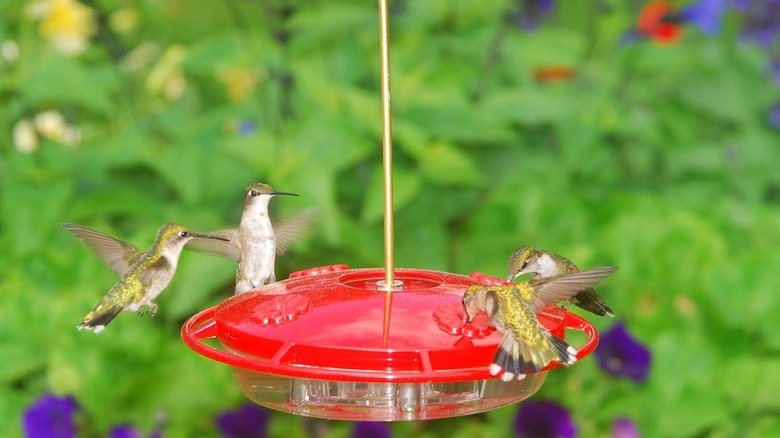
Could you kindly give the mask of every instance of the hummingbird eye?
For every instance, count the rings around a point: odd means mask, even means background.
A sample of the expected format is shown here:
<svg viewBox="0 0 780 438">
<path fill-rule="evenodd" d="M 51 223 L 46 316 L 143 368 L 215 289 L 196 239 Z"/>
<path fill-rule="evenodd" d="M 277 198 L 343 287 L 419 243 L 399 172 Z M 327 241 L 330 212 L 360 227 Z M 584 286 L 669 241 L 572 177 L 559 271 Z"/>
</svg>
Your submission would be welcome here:
<svg viewBox="0 0 780 438">
<path fill-rule="evenodd" d="M 189 236 L 191 234 L 187 231 L 182 231 L 178 233 L 180 237 L 185 238 Z"/>
<path fill-rule="evenodd" d="M 255 197 L 259 196 L 259 192 L 255 191 L 256 190 L 252 190 L 249 192 L 250 196 Z"/>
</svg>

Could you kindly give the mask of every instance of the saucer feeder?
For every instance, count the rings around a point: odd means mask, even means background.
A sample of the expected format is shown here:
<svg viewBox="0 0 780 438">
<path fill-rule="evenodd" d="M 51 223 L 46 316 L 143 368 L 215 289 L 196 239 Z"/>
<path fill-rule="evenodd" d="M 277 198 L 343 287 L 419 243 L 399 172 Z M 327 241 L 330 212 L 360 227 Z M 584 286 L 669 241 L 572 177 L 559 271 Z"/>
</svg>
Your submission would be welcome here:
<svg viewBox="0 0 780 438">
<path fill-rule="evenodd" d="M 230 366 L 244 395 L 257 404 L 292 414 L 339 420 L 375 421 L 426 420 L 471 414 L 494 409 L 524 400 L 539 390 L 549 371 L 561 365 L 556 362 L 519 380 L 506 381 L 490 374 L 489 367 L 502 338 L 483 311 L 468 322 L 461 300 L 467 286 L 509 284 L 500 279 L 479 273 L 465 275 L 420 269 L 394 269 L 391 124 L 387 0 L 379 0 L 381 86 L 382 90 L 385 266 L 381 268 L 352 269 L 345 265 L 331 265 L 295 272 L 287 279 L 236 295 L 189 318 L 181 329 L 184 342 L 197 353 Z M 593 352 L 600 338 L 594 327 L 583 318 L 552 305 L 537 314 L 539 322 L 556 337 L 564 338 L 567 329 L 584 332 L 588 339 L 577 350 L 577 360 Z"/>
<path fill-rule="evenodd" d="M 452 273 L 414 269 L 399 269 L 395 271 L 396 287 L 390 292 L 383 290 L 384 274 L 382 269 L 351 269 L 342 264 L 294 272 L 289 278 L 231 298 L 190 318 L 182 328 L 184 342 L 197 353 L 230 366 L 243 393 L 253 402 L 272 409 L 306 416 L 355 421 L 385 421 L 433 419 L 477 413 L 518 402 L 533 395 L 542 385 L 548 371 L 560 365 L 553 362 L 541 372 L 527 375 L 524 379 L 505 382 L 489 373 L 488 369 L 502 336 L 490 325 L 486 314 L 480 313 L 467 324 L 461 300 L 465 288 L 474 284 L 506 284 L 502 280 L 478 273 L 467 276 Z M 539 321 L 556 336 L 563 337 L 567 328 L 584 332 L 589 339 L 578 349 L 577 359 L 592 353 L 598 341 L 598 333 L 590 323 L 578 316 L 556 306 L 550 306 L 538 314 Z M 204 341 L 218 339 L 219 346 Z"/>
</svg>

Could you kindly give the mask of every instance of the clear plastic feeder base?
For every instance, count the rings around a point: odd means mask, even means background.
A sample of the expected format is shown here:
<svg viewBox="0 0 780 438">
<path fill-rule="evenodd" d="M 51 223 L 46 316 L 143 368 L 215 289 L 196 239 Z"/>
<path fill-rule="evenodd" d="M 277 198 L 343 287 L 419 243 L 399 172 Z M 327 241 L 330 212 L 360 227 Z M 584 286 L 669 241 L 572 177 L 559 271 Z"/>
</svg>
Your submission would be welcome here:
<svg viewBox="0 0 780 438">
<path fill-rule="evenodd" d="M 508 382 L 497 379 L 455 382 L 400 383 L 344 382 L 311 379 L 289 378 L 259 373 L 234 367 L 233 373 L 245 396 L 256 404 L 275 410 L 300 415 L 337 420 L 360 421 L 402 421 L 435 419 L 479 413 L 519 402 L 531 396 L 541 388 L 546 376 L 546 372 L 529 375 L 523 380 Z"/>
<path fill-rule="evenodd" d="M 552 363 L 539 373 L 527 375 L 524 379 L 505 382 L 489 373 L 489 366 L 503 336 L 489 324 L 486 314 L 478 314 L 468 323 L 461 301 L 466 287 L 473 284 L 504 284 L 502 280 L 477 273 L 469 276 L 434 271 L 398 269 L 395 275 L 399 285 L 388 292 L 381 287 L 385 273 L 380 269 L 350 269 L 342 264 L 295 272 L 289 278 L 228 299 L 191 317 L 182 328 L 182 336 L 186 344 L 199 354 L 231 366 L 241 390 L 250 400 L 265 407 L 294 414 L 331 419 L 359 421 L 386 421 L 434 419 L 478 413 L 522 401 L 540 389 L 548 371 L 561 365 Z M 552 305 L 538 314 L 539 322 L 556 336 L 563 338 L 567 329 L 585 332 L 589 339 L 578 350 L 578 359 L 592 352 L 598 341 L 598 333 L 586 320 Z"/>
</svg>

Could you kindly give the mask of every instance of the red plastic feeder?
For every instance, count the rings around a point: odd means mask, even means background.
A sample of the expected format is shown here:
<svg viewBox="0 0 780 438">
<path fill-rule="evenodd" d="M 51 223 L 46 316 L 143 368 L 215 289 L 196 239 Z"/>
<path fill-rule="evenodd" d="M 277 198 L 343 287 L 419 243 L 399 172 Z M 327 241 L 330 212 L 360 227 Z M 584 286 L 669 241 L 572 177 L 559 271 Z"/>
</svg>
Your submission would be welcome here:
<svg viewBox="0 0 780 438">
<path fill-rule="evenodd" d="M 290 278 L 231 298 L 190 318 L 181 329 L 185 344 L 200 354 L 231 366 L 243 393 L 252 401 L 268 408 L 295 414 L 341 420 L 391 421 L 433 419 L 477 413 L 518 402 L 534 394 L 542 386 L 547 370 L 559 366 L 555 362 L 541 372 L 529 375 L 525 379 L 505 382 L 489 373 L 488 368 L 501 339 L 484 314 L 467 323 L 461 302 L 465 287 L 474 284 L 505 284 L 502 280 L 481 274 L 463 275 L 425 270 L 401 269 L 395 270 L 395 279 L 401 285 L 391 293 L 380 289 L 385 276 L 382 269 L 350 269 L 345 265 L 334 265 L 293 273 Z M 554 305 L 539 314 L 540 322 L 556 336 L 563 337 L 566 329 L 584 331 L 589 339 L 578 351 L 577 357 L 581 358 L 591 353 L 598 342 L 598 332 L 585 320 Z M 218 339 L 223 349 L 212 347 L 202 341 L 214 338 Z"/>
</svg>

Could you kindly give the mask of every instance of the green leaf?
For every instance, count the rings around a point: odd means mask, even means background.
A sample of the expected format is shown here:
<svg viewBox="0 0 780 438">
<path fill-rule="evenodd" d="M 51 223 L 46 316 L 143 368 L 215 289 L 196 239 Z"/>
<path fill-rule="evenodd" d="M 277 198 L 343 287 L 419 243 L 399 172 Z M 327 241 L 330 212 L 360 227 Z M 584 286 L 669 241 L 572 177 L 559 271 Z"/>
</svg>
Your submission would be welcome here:
<svg viewBox="0 0 780 438">
<path fill-rule="evenodd" d="M 366 35 L 362 30 L 376 27 L 376 18 L 374 9 L 363 3 L 353 4 L 336 3 L 319 5 L 301 9 L 291 22 L 291 25 L 302 30 L 296 36 L 294 43 L 296 48 L 305 50 L 320 47 L 325 43 L 330 42 L 337 38 L 352 37 L 356 35 Z"/>
<path fill-rule="evenodd" d="M 518 33 L 514 35 L 512 43 L 518 52 L 518 59 L 533 67 L 539 67 L 553 65 L 567 65 L 572 66 L 578 64 L 582 55 L 586 48 L 587 42 L 582 33 L 566 29 L 543 27 L 540 31 L 532 33 Z"/>
<path fill-rule="evenodd" d="M 348 120 L 338 115 L 332 115 L 328 117 L 319 117 L 308 120 L 299 130 L 294 140 L 294 148 L 288 152 L 290 158 L 304 166 L 320 166 L 334 172 L 338 172 L 356 165 L 373 152 L 378 154 L 381 150 L 380 145 L 371 141 Z"/>
<path fill-rule="evenodd" d="M 717 365 L 721 363 L 711 350 L 711 346 L 703 342 L 706 338 L 692 333 L 680 334 L 667 329 L 664 333 L 658 335 L 650 347 L 652 352 L 651 386 L 655 390 L 647 395 L 656 403 L 664 407 L 662 415 L 655 416 L 653 429 L 660 435 L 685 437 L 698 434 L 722 422 L 728 415 L 727 402 L 723 399 L 713 396 L 713 385 L 722 371 Z"/>
<path fill-rule="evenodd" d="M 169 289 L 161 299 L 160 309 L 165 309 L 165 319 L 180 320 L 208 307 L 216 305 L 223 300 L 232 296 L 232 287 L 234 283 L 236 266 L 235 262 L 189 251 L 185 251 L 182 255 L 176 274 Z"/>
<path fill-rule="evenodd" d="M 473 161 L 463 152 L 451 143 L 444 141 L 436 141 L 427 145 L 420 153 L 418 164 L 421 170 L 427 179 L 435 184 L 446 186 L 474 187 L 481 185 L 485 179 Z"/>
<path fill-rule="evenodd" d="M 505 119 L 496 112 L 502 108 L 486 106 L 484 108 L 466 103 L 460 99 L 450 98 L 445 102 L 439 100 L 434 104 L 414 104 L 398 115 L 408 121 L 413 121 L 428 137 L 455 141 L 479 143 L 504 142 L 510 141 L 512 135 L 505 123 Z"/>
<path fill-rule="evenodd" d="M 104 68 L 88 68 L 70 58 L 48 55 L 36 59 L 30 63 L 20 76 L 17 86 L 24 91 L 25 95 L 33 106 L 42 106 L 54 102 L 64 105 L 73 105 L 103 115 L 109 115 L 114 106 L 114 102 L 111 95 L 117 83 L 116 75 L 111 70 Z"/>
<path fill-rule="evenodd" d="M 780 359 L 768 357 L 740 357 L 733 359 L 722 368 L 723 373 L 739 377 L 732 379 L 723 379 L 719 386 L 719 390 L 723 393 L 723 397 L 729 401 L 733 408 L 750 412 L 766 412 L 780 410 L 780 401 L 777 396 L 776 388 L 767 382 L 772 382 L 780 372 Z"/>
<path fill-rule="evenodd" d="M 2 207 L 2 212 L 0 216 L 2 220 L 5 241 L 7 245 L 6 250 L 17 256 L 29 255 L 46 247 L 58 223 L 64 217 L 63 213 L 73 193 L 73 188 L 68 184 L 55 184 L 13 183 L 9 182 L 3 189 L 3 196 L 0 200 Z"/>
<path fill-rule="evenodd" d="M 239 36 L 233 32 L 226 34 L 209 36 L 203 40 L 199 41 L 188 49 L 186 59 L 183 64 L 185 70 L 196 72 L 209 73 L 217 71 L 221 68 L 229 67 L 241 64 L 243 53 Z"/>
<path fill-rule="evenodd" d="M 498 91 L 487 96 L 484 102 L 485 112 L 489 114 L 495 114 L 497 119 L 509 122 L 516 122 L 530 125 L 554 122 L 564 120 L 579 110 L 577 100 L 569 93 L 554 91 L 550 88 L 545 89 L 529 87 L 515 89 Z"/>
<path fill-rule="evenodd" d="M 422 187 L 422 179 L 417 173 L 407 169 L 402 166 L 398 165 L 393 168 L 393 210 L 396 212 L 401 212 L 419 195 Z M 369 223 L 377 221 L 384 216 L 384 189 L 383 170 L 380 168 L 376 168 L 372 171 L 369 184 L 365 190 L 365 199 L 361 216 L 361 221 L 365 223 Z"/>
</svg>

